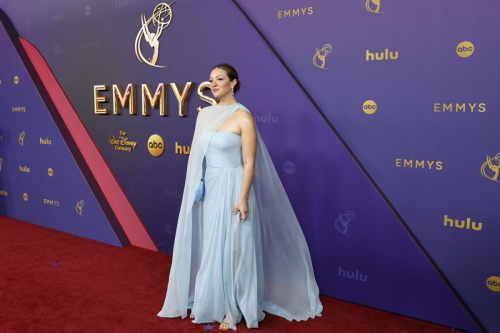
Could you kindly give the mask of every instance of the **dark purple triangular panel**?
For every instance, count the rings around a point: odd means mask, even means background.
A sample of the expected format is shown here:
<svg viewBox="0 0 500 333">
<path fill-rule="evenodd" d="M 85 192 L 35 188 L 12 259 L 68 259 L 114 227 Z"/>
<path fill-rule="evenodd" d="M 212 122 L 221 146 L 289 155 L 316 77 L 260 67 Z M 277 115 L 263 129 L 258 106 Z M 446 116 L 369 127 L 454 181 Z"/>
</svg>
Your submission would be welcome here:
<svg viewBox="0 0 500 333">
<path fill-rule="evenodd" d="M 0 200 L 0 214 L 21 220 L 117 246 L 127 246 L 129 242 L 118 223 L 111 223 L 88 183 L 39 92 L 18 53 L 4 25 L 0 23 Z"/>
</svg>

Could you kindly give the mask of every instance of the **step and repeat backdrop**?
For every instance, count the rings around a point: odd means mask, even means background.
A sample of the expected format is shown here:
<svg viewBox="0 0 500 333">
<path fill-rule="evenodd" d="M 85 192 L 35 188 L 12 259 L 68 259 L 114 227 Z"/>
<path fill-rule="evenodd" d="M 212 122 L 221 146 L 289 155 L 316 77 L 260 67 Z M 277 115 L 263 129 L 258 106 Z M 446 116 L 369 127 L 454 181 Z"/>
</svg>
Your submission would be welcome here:
<svg viewBox="0 0 500 333">
<path fill-rule="evenodd" d="M 214 65 L 227 61 L 239 71 L 241 86 L 236 99 L 252 112 L 307 238 L 321 294 L 473 332 L 500 330 L 497 311 L 500 306 L 499 224 L 500 148 L 498 137 L 500 68 L 494 65 L 500 50 L 498 42 L 500 2 L 459 0 L 401 2 L 393 0 L 323 1 L 273 0 L 181 0 L 163 3 L 151 0 L 21 1 L 0 0 L 0 7 L 8 16 L 20 36 L 34 45 L 43 56 L 160 252 L 172 253 L 189 152 L 198 108 L 207 106 L 205 84 Z M 0 175 L 0 214 L 117 245 L 106 237 L 110 225 L 52 119 L 8 37 L 3 32 L 0 68 L 0 158 L 4 161 Z M 82 220 L 82 211 L 97 217 Z"/>
<path fill-rule="evenodd" d="M 84 177 L 34 84 L 5 29 L 3 24 L 0 28 L 0 194 L 0 214 L 118 246 L 129 245 L 128 240 L 123 241 L 117 234 Z"/>
</svg>

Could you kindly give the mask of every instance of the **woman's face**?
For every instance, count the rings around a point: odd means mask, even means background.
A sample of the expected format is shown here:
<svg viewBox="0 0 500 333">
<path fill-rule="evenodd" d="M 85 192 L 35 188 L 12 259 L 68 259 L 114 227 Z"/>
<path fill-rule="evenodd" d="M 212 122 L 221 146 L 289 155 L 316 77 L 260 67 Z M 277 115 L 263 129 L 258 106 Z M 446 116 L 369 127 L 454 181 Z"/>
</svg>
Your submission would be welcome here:
<svg viewBox="0 0 500 333">
<path fill-rule="evenodd" d="M 229 93 L 231 93 L 231 87 L 235 85 L 237 81 L 235 78 L 232 83 L 224 70 L 219 68 L 216 68 L 211 72 L 209 81 L 210 83 L 210 88 L 214 96 L 219 99 Z"/>
</svg>

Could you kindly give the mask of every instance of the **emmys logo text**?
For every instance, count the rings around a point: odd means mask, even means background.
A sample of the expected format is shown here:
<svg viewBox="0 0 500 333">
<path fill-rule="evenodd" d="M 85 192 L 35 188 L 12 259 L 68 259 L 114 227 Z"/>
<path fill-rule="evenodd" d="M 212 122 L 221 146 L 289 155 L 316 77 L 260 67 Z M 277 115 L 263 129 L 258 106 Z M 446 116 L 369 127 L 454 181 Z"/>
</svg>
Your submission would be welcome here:
<svg viewBox="0 0 500 333">
<path fill-rule="evenodd" d="M 464 113 L 468 112 L 472 113 L 476 112 L 483 113 L 486 111 L 486 103 L 434 103 L 434 112 L 438 113 L 442 112 L 443 113 L 448 112 L 452 113 L 453 112 L 457 113 L 460 112 Z"/>
<path fill-rule="evenodd" d="M 159 107 L 159 114 L 162 116 L 167 116 L 167 83 L 159 83 L 154 94 L 149 84 L 141 84 L 142 110 L 142 115 L 146 116 L 150 116 L 150 109 Z M 121 108 L 129 107 L 129 114 L 133 115 L 137 114 L 136 95 L 136 84 L 129 83 L 124 93 L 120 85 L 114 84 L 112 89 L 113 95 L 113 114 L 121 115 Z M 179 104 L 179 116 L 187 116 L 187 101 L 192 91 L 194 84 L 193 82 L 186 82 L 183 90 L 178 83 L 170 83 L 170 86 Z M 102 91 L 108 91 L 108 85 L 94 85 L 94 114 L 106 115 L 110 114 L 110 110 L 106 108 L 102 108 L 101 104 L 108 102 L 108 97 L 100 95 Z M 207 82 L 203 82 L 198 89 L 198 95 L 203 100 L 209 101 L 213 100 L 203 94 L 202 90 L 205 86 Z M 216 104 L 214 99 L 212 104 Z"/>
<path fill-rule="evenodd" d="M 287 18 L 297 17 L 301 16 L 312 15 L 313 13 L 313 7 L 306 7 L 302 8 L 292 9 L 278 11 L 277 16 L 278 14 L 278 19 Z"/>
<path fill-rule="evenodd" d="M 432 161 L 404 159 L 398 158 L 396 160 L 396 167 L 411 168 L 420 169 L 418 168 L 425 169 L 430 169 L 441 170 L 443 169 L 443 165 L 441 161 Z"/>
<path fill-rule="evenodd" d="M 85 42 L 80 42 L 80 49 L 90 49 L 99 47 L 99 45 L 98 41 L 87 41 Z"/>
<path fill-rule="evenodd" d="M 46 199 L 42 199 L 44 200 L 44 204 L 47 205 L 59 206 L 59 202 L 55 200 Z"/>
<path fill-rule="evenodd" d="M 115 1 L 115 8 L 127 7 L 130 6 L 138 4 L 136 0 L 121 0 L 119 1 Z"/>
</svg>

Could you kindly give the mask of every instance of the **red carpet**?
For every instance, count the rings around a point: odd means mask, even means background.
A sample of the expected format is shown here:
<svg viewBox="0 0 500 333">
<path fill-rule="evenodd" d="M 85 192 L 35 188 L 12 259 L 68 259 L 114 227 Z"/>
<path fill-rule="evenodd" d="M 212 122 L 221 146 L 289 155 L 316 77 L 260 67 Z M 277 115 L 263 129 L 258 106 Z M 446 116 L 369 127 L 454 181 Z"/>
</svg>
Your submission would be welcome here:
<svg viewBox="0 0 500 333">
<path fill-rule="evenodd" d="M 193 324 L 190 320 L 160 318 L 156 316 L 163 303 L 167 285 L 171 256 L 131 246 L 123 249 L 28 223 L 0 216 L 0 332 L 206 332 L 204 325 Z M 268 314 L 256 332 L 401 332 L 452 332 L 449 328 L 323 296 L 321 300 L 324 306 L 323 316 L 311 320 L 291 323 L 282 318 Z M 238 331 L 248 331 L 243 320 L 237 327 Z M 217 324 L 213 324 L 212 331 L 220 331 Z"/>
</svg>

